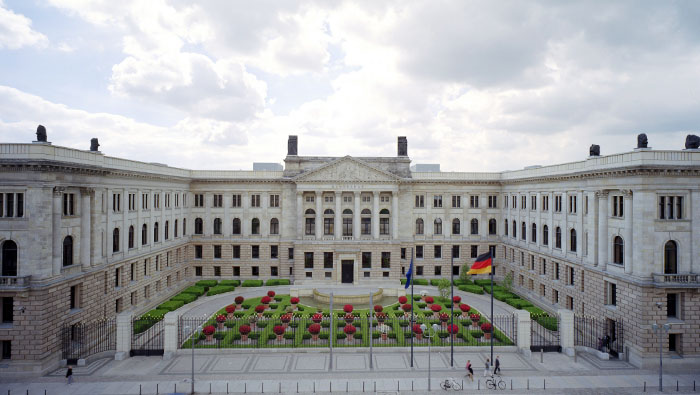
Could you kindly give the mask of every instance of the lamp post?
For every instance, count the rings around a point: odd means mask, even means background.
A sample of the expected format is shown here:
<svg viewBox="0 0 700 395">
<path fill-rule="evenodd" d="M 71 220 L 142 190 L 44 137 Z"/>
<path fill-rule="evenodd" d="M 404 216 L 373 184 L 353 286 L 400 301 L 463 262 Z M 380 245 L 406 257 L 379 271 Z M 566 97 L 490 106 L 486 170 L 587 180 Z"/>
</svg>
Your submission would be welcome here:
<svg viewBox="0 0 700 395">
<path fill-rule="evenodd" d="M 191 356 L 192 356 L 191 361 L 191 368 L 192 366 L 191 375 L 191 394 L 195 394 L 194 385 L 194 347 L 196 336 L 195 338 L 196 332 L 196 327 L 191 337 L 191 342 L 192 348 L 191 346 L 192 351 Z M 184 326 L 183 330 L 186 332 L 190 330 L 190 326 Z"/>
<path fill-rule="evenodd" d="M 659 391 L 663 393 L 662 376 L 662 336 L 664 332 L 668 332 L 670 326 L 668 323 L 661 325 L 657 325 L 659 324 L 653 322 L 652 327 L 655 332 L 658 332 L 659 344 Z"/>
<path fill-rule="evenodd" d="M 432 338 L 436 335 L 439 328 L 437 324 L 432 324 L 432 335 L 428 334 L 430 333 L 429 328 L 425 324 L 421 324 L 420 328 L 423 332 L 424 337 L 428 338 L 429 344 L 429 356 L 428 360 L 429 364 L 428 375 L 428 391 L 431 392 L 431 348 Z"/>
</svg>

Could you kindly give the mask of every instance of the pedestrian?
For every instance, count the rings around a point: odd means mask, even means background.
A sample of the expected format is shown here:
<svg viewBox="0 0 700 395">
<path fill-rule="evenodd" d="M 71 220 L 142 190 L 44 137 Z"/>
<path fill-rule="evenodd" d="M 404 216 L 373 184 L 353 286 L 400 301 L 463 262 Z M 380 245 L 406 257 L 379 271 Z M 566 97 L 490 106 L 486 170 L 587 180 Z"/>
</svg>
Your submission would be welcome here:
<svg viewBox="0 0 700 395">
<path fill-rule="evenodd" d="M 73 375 L 72 366 L 68 366 L 67 370 L 66 375 L 67 384 L 71 384 L 73 379 Z"/>
<path fill-rule="evenodd" d="M 500 371 L 501 371 L 500 367 L 500 363 L 499 356 L 497 356 L 495 360 L 495 363 L 494 374 L 499 374 L 500 377 Z"/>
<path fill-rule="evenodd" d="M 489 376 L 490 368 L 490 360 L 488 357 L 485 362 L 485 368 L 483 376 L 485 376 L 483 377 Z"/>
<path fill-rule="evenodd" d="M 468 376 L 473 382 L 473 374 L 474 374 L 470 360 L 468 360 L 466 366 L 467 373 L 466 376 Z"/>
</svg>

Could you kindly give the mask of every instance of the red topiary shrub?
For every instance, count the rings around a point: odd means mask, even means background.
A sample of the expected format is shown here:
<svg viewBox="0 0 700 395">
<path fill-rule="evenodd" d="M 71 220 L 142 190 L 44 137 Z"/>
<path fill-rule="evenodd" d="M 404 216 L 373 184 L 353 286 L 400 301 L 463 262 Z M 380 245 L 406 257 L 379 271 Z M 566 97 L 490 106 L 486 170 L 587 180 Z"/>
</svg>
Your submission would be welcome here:
<svg viewBox="0 0 700 395">
<path fill-rule="evenodd" d="M 350 335 L 350 334 L 354 334 L 356 331 L 356 330 L 355 326 L 349 324 L 345 326 L 343 331 L 345 332 L 343 333 Z"/>
<path fill-rule="evenodd" d="M 374 307 L 374 311 L 377 312 L 381 312 L 383 311 L 383 307 L 380 305 L 375 305 Z"/>
<path fill-rule="evenodd" d="M 255 311 L 260 314 L 261 313 L 262 313 L 266 310 L 266 306 L 263 305 L 259 305 L 255 307 Z"/>
<path fill-rule="evenodd" d="M 245 299 L 245 298 L 241 296 L 237 296 L 235 299 L 235 303 L 238 304 L 242 304 Z"/>
<path fill-rule="evenodd" d="M 407 312 L 411 311 L 411 309 L 412 305 L 408 304 L 404 304 L 403 303 L 402 308 L 405 311 L 403 312 Z"/>
<path fill-rule="evenodd" d="M 447 329 L 448 333 L 453 334 L 454 334 L 458 333 L 459 329 L 457 324 L 451 324 L 453 325 L 448 325 Z"/>
<path fill-rule="evenodd" d="M 290 303 L 294 305 L 298 304 L 300 301 L 301 300 L 297 297 L 293 297 L 290 299 Z"/>
<path fill-rule="evenodd" d="M 439 319 L 442 321 L 448 321 L 449 319 L 449 314 L 445 313 L 440 313 L 439 315 Z"/>
<path fill-rule="evenodd" d="M 248 325 L 241 325 L 239 328 L 239 333 L 242 335 L 248 335 L 251 331 L 251 327 Z"/>
<path fill-rule="evenodd" d="M 235 312 L 236 308 L 236 306 L 234 305 L 227 305 L 225 309 L 227 313 L 231 313 Z"/>
<path fill-rule="evenodd" d="M 454 296 L 453 299 L 453 303 L 460 303 L 461 301 L 461 297 L 459 296 Z"/>
<path fill-rule="evenodd" d="M 311 334 L 319 334 L 321 329 L 321 328 L 320 324 L 316 323 L 312 324 L 311 324 L 308 329 Z"/>
<path fill-rule="evenodd" d="M 268 291 L 267 294 L 268 297 L 272 298 L 277 294 L 273 291 Z"/>
<path fill-rule="evenodd" d="M 226 316 L 222 315 L 218 315 L 216 318 L 217 323 L 222 323 L 226 321 Z"/>
<path fill-rule="evenodd" d="M 406 304 L 408 300 L 406 296 L 400 296 L 398 300 L 401 305 Z"/>
<path fill-rule="evenodd" d="M 323 317 L 324 316 L 320 313 L 317 313 L 312 316 L 312 321 L 316 323 L 320 323 L 322 321 Z"/>
<path fill-rule="evenodd" d="M 412 328 L 413 332 L 416 334 L 422 334 L 423 332 L 419 324 L 414 324 Z"/>
<path fill-rule="evenodd" d="M 466 312 L 470 311 L 470 306 L 466 304 L 460 304 L 459 307 L 462 312 Z"/>
<path fill-rule="evenodd" d="M 292 315 L 288 313 L 280 316 L 280 318 L 281 322 L 285 323 L 289 323 L 291 321 Z"/>
<path fill-rule="evenodd" d="M 261 303 L 265 304 L 266 305 L 270 303 L 272 299 L 272 298 L 268 296 L 265 296 L 261 298 Z"/>
<path fill-rule="evenodd" d="M 349 304 L 347 304 L 343 307 L 343 311 L 347 313 L 352 313 L 353 309 L 353 305 Z"/>
<path fill-rule="evenodd" d="M 479 320 L 481 318 L 479 314 L 473 313 L 471 314 L 470 315 L 470 319 L 475 320 Z"/>
<path fill-rule="evenodd" d="M 202 331 L 203 334 L 207 336 L 210 336 L 214 334 L 216 330 L 214 326 L 212 325 L 208 325 L 210 326 L 205 326 Z"/>
<path fill-rule="evenodd" d="M 431 310 L 434 312 L 440 312 L 442 310 L 442 306 L 441 306 L 437 304 L 433 304 L 432 306 L 431 304 Z"/>
<path fill-rule="evenodd" d="M 431 296 L 426 296 L 425 298 L 425 302 L 429 304 L 435 303 L 434 302 L 434 298 Z"/>
<path fill-rule="evenodd" d="M 275 326 L 274 325 L 273 331 L 275 334 L 279 336 L 284 334 L 285 333 L 285 329 L 283 326 L 279 325 Z"/>
<path fill-rule="evenodd" d="M 490 333 L 492 330 L 492 325 L 489 323 L 485 323 L 480 326 L 481 330 L 486 333 L 486 332 Z"/>
</svg>

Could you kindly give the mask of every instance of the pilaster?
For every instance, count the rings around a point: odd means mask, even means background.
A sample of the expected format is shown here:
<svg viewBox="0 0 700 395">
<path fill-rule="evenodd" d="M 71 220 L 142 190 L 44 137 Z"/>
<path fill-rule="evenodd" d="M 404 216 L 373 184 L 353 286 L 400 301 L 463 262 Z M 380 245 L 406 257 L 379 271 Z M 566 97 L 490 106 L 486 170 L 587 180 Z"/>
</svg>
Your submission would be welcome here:
<svg viewBox="0 0 700 395">
<path fill-rule="evenodd" d="M 60 275 L 62 266 L 61 257 L 62 249 L 61 230 L 62 208 L 62 200 L 64 188 L 60 187 L 55 187 L 53 193 L 52 226 L 52 272 L 54 276 Z"/>
<path fill-rule="evenodd" d="M 372 201 L 373 205 L 372 216 L 372 235 L 373 239 L 379 239 L 379 191 L 373 191 L 373 196 Z"/>
<path fill-rule="evenodd" d="M 89 269 L 91 264 L 90 254 L 91 234 L 91 196 L 94 192 L 88 188 L 81 188 L 81 213 L 80 245 L 80 261 L 83 269 Z"/>
<path fill-rule="evenodd" d="M 392 196 L 392 208 L 391 212 L 392 228 L 392 239 L 398 239 L 399 231 L 398 199 L 398 191 L 393 191 Z"/>
<path fill-rule="evenodd" d="M 623 232 L 624 244 L 624 268 L 626 274 L 633 274 L 633 262 L 632 258 L 633 246 L 633 194 L 631 190 L 624 190 L 622 191 L 624 198 L 623 202 L 624 206 L 623 211 L 625 228 Z"/>
<path fill-rule="evenodd" d="M 323 209 L 322 205 L 323 201 L 322 191 L 318 190 L 315 193 L 315 200 L 316 204 L 315 205 L 316 209 L 315 218 L 315 236 L 317 240 L 322 239 L 323 233 Z"/>
<path fill-rule="evenodd" d="M 608 259 L 608 199 L 609 193 L 606 189 L 596 192 L 598 204 L 598 238 L 597 242 L 598 246 L 598 265 L 602 270 L 606 270 Z"/>
</svg>

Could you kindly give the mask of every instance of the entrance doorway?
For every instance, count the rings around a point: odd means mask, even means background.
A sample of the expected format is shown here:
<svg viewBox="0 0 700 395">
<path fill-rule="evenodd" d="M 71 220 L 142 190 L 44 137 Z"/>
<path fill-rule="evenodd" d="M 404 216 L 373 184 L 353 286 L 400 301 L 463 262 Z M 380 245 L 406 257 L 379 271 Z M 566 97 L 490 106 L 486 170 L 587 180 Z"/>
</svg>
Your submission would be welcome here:
<svg viewBox="0 0 700 395">
<path fill-rule="evenodd" d="M 353 283 L 354 261 L 350 260 L 342 260 L 341 263 L 341 282 L 344 283 Z"/>
</svg>

